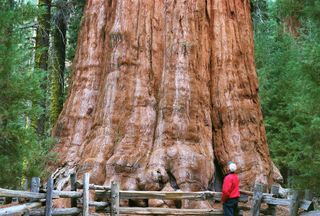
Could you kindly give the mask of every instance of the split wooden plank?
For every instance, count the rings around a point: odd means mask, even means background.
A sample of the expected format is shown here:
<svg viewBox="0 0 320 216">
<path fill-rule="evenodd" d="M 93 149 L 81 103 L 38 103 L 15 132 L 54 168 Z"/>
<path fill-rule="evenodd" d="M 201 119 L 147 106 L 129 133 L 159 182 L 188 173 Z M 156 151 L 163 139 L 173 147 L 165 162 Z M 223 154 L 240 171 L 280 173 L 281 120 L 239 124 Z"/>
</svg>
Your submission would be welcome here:
<svg viewBox="0 0 320 216">
<path fill-rule="evenodd" d="M 291 202 L 291 199 L 282 199 L 271 197 L 263 197 L 262 201 L 268 204 L 276 205 L 289 206 Z"/>
<path fill-rule="evenodd" d="M 45 216 L 51 216 L 52 214 L 52 206 L 53 190 L 53 178 L 50 176 L 47 183 L 46 201 L 45 212 Z"/>
<path fill-rule="evenodd" d="M 33 192 L 37 193 L 39 192 L 40 184 L 40 178 L 38 177 L 32 177 L 31 184 L 31 186 L 30 191 Z"/>
<path fill-rule="evenodd" d="M 3 216 L 9 215 L 20 214 L 25 212 L 31 209 L 41 207 L 42 205 L 42 203 L 40 202 L 33 202 L 31 203 L 27 203 L 20 205 L 13 206 L 6 208 L 1 208 L 0 211 L 0 215 Z"/>
<path fill-rule="evenodd" d="M 136 207 L 132 208 L 128 207 L 120 207 L 120 214 L 127 214 L 146 215 L 223 215 L 223 211 L 222 210 L 212 209 L 184 209 L 164 208 L 140 208 Z"/>
<path fill-rule="evenodd" d="M 83 194 L 82 192 L 72 191 L 60 191 L 54 190 L 53 193 L 53 198 L 80 198 L 84 195 Z"/>
<path fill-rule="evenodd" d="M 56 208 L 52 210 L 52 214 L 53 216 L 58 215 L 79 215 L 81 213 L 81 209 L 79 208 Z M 45 210 L 43 207 L 42 209 L 38 209 L 32 210 L 30 212 L 30 216 L 41 216 L 45 215 Z"/>
<path fill-rule="evenodd" d="M 105 186 L 101 185 L 89 184 L 89 189 L 92 190 L 102 190 L 106 191 L 105 190 L 109 191 L 111 190 L 111 186 Z M 83 189 L 83 184 L 81 182 L 77 181 L 75 182 L 77 183 L 75 183 L 78 189 Z"/>
<path fill-rule="evenodd" d="M 112 181 L 111 186 L 111 216 L 119 216 L 120 213 L 119 212 L 120 194 L 119 193 L 119 186 L 117 182 Z"/>
<path fill-rule="evenodd" d="M 260 207 L 263 195 L 263 190 L 264 186 L 261 184 L 256 184 L 254 188 L 254 193 L 252 203 L 251 215 L 254 216 L 259 216 L 260 214 Z"/>
<path fill-rule="evenodd" d="M 39 193 L 40 185 L 40 178 L 38 177 L 32 177 L 31 184 L 30 192 Z M 37 201 L 37 199 L 35 198 L 33 198 L 29 201 Z"/>
<path fill-rule="evenodd" d="M 0 196 L 9 197 L 29 198 L 34 199 L 43 199 L 47 196 L 43 193 L 30 192 L 26 191 L 12 190 L 0 188 Z"/>
<path fill-rule="evenodd" d="M 100 208 L 105 208 L 110 206 L 110 203 L 106 202 L 89 202 L 89 206 L 92 206 Z"/>
<path fill-rule="evenodd" d="M 309 189 L 306 189 L 304 195 L 303 206 L 305 207 L 302 209 L 309 211 L 314 210 L 314 206 L 312 201 L 314 197 L 314 193 Z M 301 209 L 301 204 L 300 207 Z"/>
<path fill-rule="evenodd" d="M 202 192 L 191 192 L 175 191 L 171 192 L 157 191 L 124 191 L 120 190 L 120 199 L 154 199 L 173 200 L 182 199 L 197 200 L 201 200 L 212 199 L 216 197 L 221 199 L 221 192 L 204 191 Z M 111 192 L 109 192 L 101 190 L 96 190 L 96 195 L 99 197 L 109 197 L 111 196 Z"/>
<path fill-rule="evenodd" d="M 279 185 L 272 185 L 271 190 L 272 197 L 273 196 L 277 197 L 279 194 L 279 189 L 280 189 Z M 276 216 L 276 205 L 272 204 L 268 204 L 268 213 L 269 211 L 272 216 Z"/>
<path fill-rule="evenodd" d="M 85 173 L 83 179 L 83 216 L 89 216 L 89 187 L 90 175 L 89 173 Z"/>
<path fill-rule="evenodd" d="M 297 216 L 299 207 L 299 203 L 300 193 L 298 191 L 294 191 L 293 196 L 291 200 L 291 203 L 289 209 L 289 215 L 292 216 Z"/>
<path fill-rule="evenodd" d="M 75 191 L 76 193 L 77 189 L 76 182 L 76 177 L 77 179 L 76 173 L 72 173 L 70 176 L 70 179 L 71 191 Z M 77 207 L 77 198 L 71 198 L 71 207 Z"/>
<path fill-rule="evenodd" d="M 0 196 L 9 197 L 27 198 L 34 199 L 45 199 L 46 195 L 45 193 L 41 193 L 31 192 L 26 191 L 12 190 L 0 188 Z M 78 198 L 82 197 L 82 192 L 70 191 L 59 191 L 53 190 L 53 198 Z"/>
</svg>

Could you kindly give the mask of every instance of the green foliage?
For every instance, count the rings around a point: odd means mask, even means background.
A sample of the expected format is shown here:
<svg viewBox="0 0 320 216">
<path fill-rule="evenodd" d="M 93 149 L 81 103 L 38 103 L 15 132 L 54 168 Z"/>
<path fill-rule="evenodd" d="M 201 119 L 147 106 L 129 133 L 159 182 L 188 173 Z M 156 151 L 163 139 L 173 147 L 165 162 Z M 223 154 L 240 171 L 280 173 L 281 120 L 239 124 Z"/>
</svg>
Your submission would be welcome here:
<svg viewBox="0 0 320 216">
<path fill-rule="evenodd" d="M 73 6 L 70 15 L 70 20 L 68 28 L 69 28 L 68 35 L 68 40 L 67 59 L 70 61 L 72 61 L 75 55 L 75 51 L 77 43 L 78 35 L 81 23 L 83 12 L 86 0 L 72 0 L 69 2 L 71 2 Z"/>
<path fill-rule="evenodd" d="M 51 23 L 52 28 L 57 35 L 60 36 L 60 31 L 57 20 L 62 18 L 69 22 L 70 29 L 67 33 L 67 47 L 68 61 L 72 61 L 76 44 L 79 27 L 85 0 L 60 0 L 52 1 L 54 4 L 51 11 L 53 20 L 49 21 L 47 7 L 35 7 L 35 1 L 26 1 L 0 0 L 0 9 L 1 13 L 0 20 L 0 97 L 0 172 L 7 175 L 0 175 L 0 187 L 6 187 L 15 188 L 19 187 L 25 178 L 29 178 L 33 176 L 40 176 L 46 174 L 44 164 L 50 160 L 54 160 L 54 155 L 47 152 L 54 145 L 54 140 L 48 137 L 50 128 L 48 127 L 43 136 L 36 132 L 35 120 L 42 116 L 48 116 L 50 110 L 43 108 L 50 106 L 47 96 L 52 95 L 56 92 L 55 85 L 62 85 L 58 79 L 57 83 L 52 82 L 50 88 L 44 88 L 49 82 L 47 74 L 49 71 L 37 65 L 37 57 L 41 56 L 45 50 L 49 50 L 47 46 L 35 49 L 35 36 L 36 32 L 35 25 L 45 25 Z M 59 98 L 59 106 L 61 106 L 64 98 Z M 47 121 L 42 124 L 53 127 Z M 53 44 L 51 49 L 56 49 L 56 44 Z M 62 50 L 61 55 L 65 56 L 65 50 Z M 58 78 L 64 74 L 57 74 Z M 62 57 L 60 62 L 65 62 Z M 40 26 L 43 30 L 45 26 Z M 65 44 L 64 37 L 62 43 Z M 57 110 L 56 116 L 59 114 Z"/>
<path fill-rule="evenodd" d="M 320 163 L 320 143 L 319 139 L 320 135 L 320 65 L 319 61 L 320 57 L 320 29 L 318 24 L 320 15 L 320 1 L 316 0 L 305 1 L 301 0 L 279 0 L 274 3 L 269 2 L 268 12 L 269 18 L 264 22 L 259 22 L 255 29 L 255 39 L 256 63 L 260 84 L 260 94 L 267 133 L 268 141 L 272 157 L 286 179 L 286 183 L 292 186 L 303 188 L 309 188 L 320 193 L 320 189 L 316 186 L 320 184 L 320 170 L 317 168 Z M 285 19 L 289 17 L 295 17 L 299 22 L 297 27 L 298 36 L 294 35 L 284 30 L 284 26 L 288 24 Z"/>
<path fill-rule="evenodd" d="M 273 8 L 271 12 L 275 16 L 279 18 L 294 17 L 299 19 L 302 21 L 309 19 L 314 20 L 312 21 L 320 20 L 320 1 L 318 0 L 277 0 L 275 4 L 272 5 Z"/>
<path fill-rule="evenodd" d="M 67 39 L 68 40 L 66 54 L 66 59 L 69 63 L 70 67 L 66 67 L 66 71 L 65 88 L 65 92 L 68 92 L 68 90 L 71 74 L 71 68 L 72 70 L 71 64 L 75 56 L 76 48 L 77 46 L 78 36 L 80 29 L 82 21 L 83 13 L 86 1 L 87 0 L 70 0 L 70 2 L 72 6 L 70 12 L 70 17 L 68 26 Z"/>
<path fill-rule="evenodd" d="M 22 180 L 33 175 L 40 175 L 41 173 L 44 155 L 47 151 L 48 147 L 53 142 L 39 138 L 30 124 L 30 119 L 34 118 L 43 112 L 38 104 L 43 94 L 40 87 L 41 74 L 34 73 L 31 58 L 33 56 L 32 49 L 32 31 L 27 26 L 34 21 L 37 11 L 31 4 L 20 4 L 7 1 L 0 1 L 0 7 L 1 11 L 0 22 L 0 99 L 0 169 L 2 174 L 0 176 L 0 187 L 18 187 Z"/>
</svg>

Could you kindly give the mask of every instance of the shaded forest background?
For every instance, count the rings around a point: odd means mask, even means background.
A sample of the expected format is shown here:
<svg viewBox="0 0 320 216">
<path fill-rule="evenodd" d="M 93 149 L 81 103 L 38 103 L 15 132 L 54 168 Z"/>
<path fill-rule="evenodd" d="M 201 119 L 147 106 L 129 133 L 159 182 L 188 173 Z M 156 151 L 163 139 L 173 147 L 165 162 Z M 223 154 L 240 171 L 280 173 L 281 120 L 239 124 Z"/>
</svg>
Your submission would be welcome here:
<svg viewBox="0 0 320 216">
<path fill-rule="evenodd" d="M 67 96 L 78 34 L 85 0 L 39 0 L 39 2 L 30 0 L 0 0 L 0 171 L 0 187 L 13 188 L 21 188 L 25 180 L 35 176 L 43 176 L 48 175 L 44 169 L 46 162 L 55 160 L 55 155 L 49 153 L 49 149 L 57 142 L 50 137 L 50 132 L 62 108 L 63 102 Z M 274 161 L 280 169 L 285 181 L 284 186 L 289 187 L 308 188 L 320 192 L 318 185 L 320 181 L 320 123 L 320 0 L 251 0 L 252 17 L 254 27 L 256 64 L 260 85 L 259 92 L 261 100 L 269 147 Z"/>
</svg>

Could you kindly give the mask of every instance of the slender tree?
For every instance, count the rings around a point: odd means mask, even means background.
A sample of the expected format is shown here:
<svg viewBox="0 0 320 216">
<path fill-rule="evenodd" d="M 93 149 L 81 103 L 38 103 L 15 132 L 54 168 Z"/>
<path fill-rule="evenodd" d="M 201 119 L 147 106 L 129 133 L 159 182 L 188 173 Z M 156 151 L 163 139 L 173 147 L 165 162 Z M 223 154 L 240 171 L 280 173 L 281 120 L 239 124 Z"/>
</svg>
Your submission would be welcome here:
<svg viewBox="0 0 320 216">
<path fill-rule="evenodd" d="M 38 6 L 42 9 L 43 13 L 38 16 L 38 25 L 36 35 L 36 45 L 35 50 L 36 48 L 35 61 L 35 69 L 44 73 L 43 77 L 42 87 L 44 95 L 41 105 L 44 111 L 37 120 L 36 126 L 38 134 L 45 135 L 46 131 L 46 125 L 48 121 L 48 114 L 47 116 L 48 108 L 48 73 L 47 75 L 48 67 L 49 49 L 50 43 L 49 45 L 50 32 L 51 4 L 51 0 L 39 0 Z"/>
<path fill-rule="evenodd" d="M 80 24 L 83 16 L 83 12 L 85 5 L 86 0 L 69 0 L 69 4 L 71 4 L 70 18 L 68 26 L 68 32 L 67 36 L 68 38 L 67 61 L 72 62 L 75 56 L 75 52 L 77 45 L 78 35 L 80 27 Z"/>
<path fill-rule="evenodd" d="M 52 37 L 52 43 L 50 55 L 51 57 L 51 85 L 50 108 L 50 121 L 52 126 L 55 123 L 62 109 L 64 100 L 64 88 L 65 72 L 66 50 L 66 46 L 67 40 L 66 36 L 67 30 L 67 21 L 69 16 L 68 1 L 66 0 L 60 0 L 55 2 L 56 8 L 55 12 L 53 16 Z"/>
</svg>

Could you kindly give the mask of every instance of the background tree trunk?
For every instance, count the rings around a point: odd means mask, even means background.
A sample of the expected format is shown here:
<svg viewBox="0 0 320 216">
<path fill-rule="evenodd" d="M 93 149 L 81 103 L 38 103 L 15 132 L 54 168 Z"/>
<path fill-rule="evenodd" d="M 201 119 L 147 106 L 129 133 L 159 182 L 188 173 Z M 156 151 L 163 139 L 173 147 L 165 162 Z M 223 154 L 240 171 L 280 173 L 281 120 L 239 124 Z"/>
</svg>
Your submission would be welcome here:
<svg viewBox="0 0 320 216">
<path fill-rule="evenodd" d="M 53 132 L 60 140 L 54 150 L 59 153 L 60 162 L 58 166 L 64 166 L 69 169 L 76 169 L 78 173 L 91 172 L 94 183 L 101 184 L 108 184 L 113 180 L 118 180 L 122 189 L 143 190 L 166 190 L 179 189 L 187 191 L 206 190 L 214 179 L 215 168 L 214 161 L 216 157 L 218 167 L 225 171 L 229 160 L 235 161 L 239 168 L 241 187 L 247 189 L 257 181 L 268 184 L 273 181 L 274 170 L 267 146 L 258 95 L 258 86 L 254 62 L 250 4 L 248 0 L 225 1 L 221 0 L 185 1 L 115 1 L 89 0 L 86 6 L 74 64 L 73 81 L 69 96 Z M 182 207 L 208 206 L 207 202 L 185 202 Z M 148 205 L 159 205 L 150 201 Z"/>
<path fill-rule="evenodd" d="M 64 95 L 64 87 L 66 52 L 66 45 L 67 41 L 66 38 L 67 26 L 67 22 L 69 14 L 68 7 L 68 2 L 65 0 L 56 1 L 57 10 L 53 18 L 54 22 L 52 23 L 54 24 L 52 34 L 52 44 L 50 56 L 51 60 L 51 81 L 50 114 L 50 124 L 54 125 L 63 107 Z"/>
<path fill-rule="evenodd" d="M 39 0 L 38 4 L 40 8 L 45 8 L 43 13 L 38 18 L 38 25 L 36 35 L 36 44 L 35 51 L 36 49 L 35 58 L 35 69 L 41 70 L 41 71 L 45 72 L 44 78 L 41 87 L 43 90 L 44 95 L 42 100 L 41 105 L 44 111 L 37 120 L 36 125 L 37 133 L 42 136 L 45 135 L 46 127 L 45 123 L 48 119 L 47 113 L 48 105 L 47 101 L 48 89 L 48 77 L 47 73 L 48 67 L 49 46 L 50 30 L 51 8 L 51 0 Z"/>
</svg>

